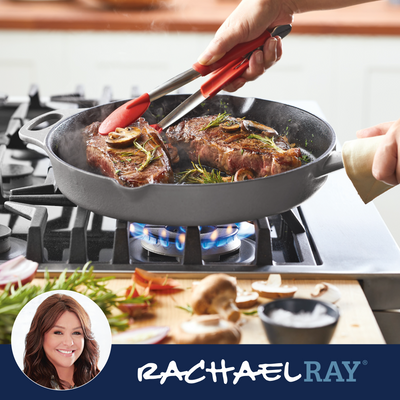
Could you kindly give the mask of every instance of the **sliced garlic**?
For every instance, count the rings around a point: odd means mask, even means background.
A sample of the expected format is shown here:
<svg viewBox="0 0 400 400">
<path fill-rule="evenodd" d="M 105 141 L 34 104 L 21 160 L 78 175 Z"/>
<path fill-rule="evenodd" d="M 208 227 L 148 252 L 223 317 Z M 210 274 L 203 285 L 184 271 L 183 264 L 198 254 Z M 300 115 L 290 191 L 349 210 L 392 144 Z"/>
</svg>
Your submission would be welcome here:
<svg viewBox="0 0 400 400">
<path fill-rule="evenodd" d="M 311 294 L 312 297 L 317 298 L 321 300 L 333 303 L 337 302 L 341 297 L 341 293 L 339 289 L 334 285 L 329 283 L 323 282 L 316 285 L 312 293 Z"/>
</svg>

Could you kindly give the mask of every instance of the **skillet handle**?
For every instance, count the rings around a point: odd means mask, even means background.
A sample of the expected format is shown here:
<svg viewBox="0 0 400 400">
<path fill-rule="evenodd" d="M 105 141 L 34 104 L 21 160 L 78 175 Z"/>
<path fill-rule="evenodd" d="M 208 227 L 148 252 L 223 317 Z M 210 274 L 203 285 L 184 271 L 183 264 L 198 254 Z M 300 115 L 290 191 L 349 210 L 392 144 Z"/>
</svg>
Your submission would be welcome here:
<svg viewBox="0 0 400 400">
<path fill-rule="evenodd" d="M 340 169 L 344 168 L 343 160 L 342 157 L 342 153 L 339 151 L 332 151 L 327 158 L 325 162 L 316 172 L 315 177 L 320 177 Z"/>
<path fill-rule="evenodd" d="M 29 121 L 19 129 L 19 135 L 20 139 L 28 143 L 34 144 L 46 151 L 46 147 L 45 140 L 48 134 L 55 125 L 75 114 L 84 110 L 85 109 L 63 109 L 59 110 L 55 110 L 38 116 Z M 40 129 L 34 129 L 41 124 L 46 122 L 50 124 L 44 128 Z"/>
</svg>

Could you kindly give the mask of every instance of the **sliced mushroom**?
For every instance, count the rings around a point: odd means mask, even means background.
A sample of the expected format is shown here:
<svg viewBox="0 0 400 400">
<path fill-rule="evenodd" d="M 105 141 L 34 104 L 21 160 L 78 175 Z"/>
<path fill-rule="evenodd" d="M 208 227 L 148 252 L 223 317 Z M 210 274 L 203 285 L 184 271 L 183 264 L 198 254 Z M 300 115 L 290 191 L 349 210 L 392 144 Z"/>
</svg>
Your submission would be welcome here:
<svg viewBox="0 0 400 400">
<path fill-rule="evenodd" d="M 247 133 L 239 133 L 230 136 L 225 139 L 224 138 L 224 143 L 228 144 L 238 140 L 247 138 L 250 135 Z"/>
<path fill-rule="evenodd" d="M 238 327 L 234 323 L 224 320 L 218 315 L 203 315 L 201 316 L 196 316 L 189 320 L 182 323 L 179 328 L 175 336 L 175 339 L 178 344 L 239 344 L 241 337 L 241 333 Z"/>
<path fill-rule="evenodd" d="M 240 309 L 244 309 L 252 307 L 257 303 L 259 296 L 260 295 L 256 292 L 244 290 L 239 287 L 237 287 L 237 296 L 235 302 L 238 308 Z"/>
<path fill-rule="evenodd" d="M 127 314 L 132 318 L 140 317 L 140 316 L 148 311 L 150 307 L 150 305 L 146 303 L 121 303 L 117 306 L 122 312 Z"/>
<path fill-rule="evenodd" d="M 282 283 L 281 276 L 280 274 L 270 274 L 268 280 L 267 279 L 267 284 L 273 286 L 281 286 Z"/>
<path fill-rule="evenodd" d="M 239 130 L 240 130 L 240 124 L 235 120 L 229 120 L 221 124 L 220 125 L 221 128 L 224 132 L 229 133 L 233 133 Z"/>
<path fill-rule="evenodd" d="M 252 284 L 252 289 L 256 292 L 262 297 L 274 299 L 279 298 L 293 297 L 297 290 L 297 287 L 293 286 L 284 285 L 279 286 L 267 284 L 269 283 L 265 281 L 257 281 Z"/>
<path fill-rule="evenodd" d="M 241 126 L 242 130 L 252 133 L 263 133 L 267 135 L 268 136 L 278 136 L 278 132 L 274 129 L 270 127 L 254 121 L 248 120 L 242 120 L 241 122 Z"/>
<path fill-rule="evenodd" d="M 329 283 L 323 282 L 316 285 L 312 293 L 311 294 L 312 297 L 317 298 L 321 300 L 333 303 L 337 302 L 341 297 L 341 294 L 339 289 L 334 285 Z"/>
<path fill-rule="evenodd" d="M 235 172 L 234 181 L 240 181 L 254 179 L 254 172 L 250 169 L 244 168 L 242 168 Z"/>
<path fill-rule="evenodd" d="M 223 318 L 229 321 L 236 322 L 240 317 L 240 312 L 235 303 L 237 294 L 236 285 L 236 279 L 225 274 L 212 274 L 207 276 L 194 286 L 191 297 L 191 305 L 194 313 L 198 315 L 211 314 L 218 314 Z"/>
<path fill-rule="evenodd" d="M 106 140 L 107 145 L 114 148 L 123 148 L 127 147 L 132 146 L 133 142 L 141 136 L 141 130 L 137 127 L 127 127 L 125 128 L 116 128 L 115 132 L 110 132 L 107 137 Z"/>
</svg>

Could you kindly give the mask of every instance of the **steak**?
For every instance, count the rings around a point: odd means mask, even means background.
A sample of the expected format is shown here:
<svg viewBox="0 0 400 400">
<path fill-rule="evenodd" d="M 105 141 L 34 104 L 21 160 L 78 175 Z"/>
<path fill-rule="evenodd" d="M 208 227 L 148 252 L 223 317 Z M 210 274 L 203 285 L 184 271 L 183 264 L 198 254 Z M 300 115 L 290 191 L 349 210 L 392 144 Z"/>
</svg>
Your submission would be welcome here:
<svg viewBox="0 0 400 400">
<path fill-rule="evenodd" d="M 126 147 L 119 148 L 111 147 L 107 144 L 108 136 L 100 135 L 98 131 L 101 122 L 95 122 L 84 129 L 83 133 L 86 139 L 86 154 L 89 165 L 98 170 L 104 175 L 116 179 L 121 185 L 131 187 L 137 187 L 152 183 L 169 183 L 173 182 L 173 173 L 170 160 L 169 155 L 158 132 L 147 123 L 142 117 L 130 126 L 140 133 L 134 143 Z"/>
<path fill-rule="evenodd" d="M 208 124 L 216 119 L 216 115 L 187 119 L 167 129 L 165 133 L 166 137 L 171 144 L 178 147 L 181 159 L 186 155 L 193 162 L 215 168 L 229 175 L 233 175 L 239 170 L 243 169 L 250 170 L 254 173 L 254 177 L 261 177 L 278 174 L 301 166 L 301 150 L 297 148 L 292 148 L 285 138 L 280 136 L 272 129 L 258 123 L 228 117 L 222 125 L 204 129 Z"/>
</svg>

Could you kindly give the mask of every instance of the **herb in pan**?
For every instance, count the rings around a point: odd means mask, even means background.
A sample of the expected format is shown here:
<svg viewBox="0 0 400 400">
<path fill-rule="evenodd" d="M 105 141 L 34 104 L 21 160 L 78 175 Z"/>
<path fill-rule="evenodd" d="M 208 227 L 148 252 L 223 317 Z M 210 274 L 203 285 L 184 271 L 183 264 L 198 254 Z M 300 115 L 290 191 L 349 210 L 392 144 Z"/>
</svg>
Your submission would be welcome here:
<svg viewBox="0 0 400 400">
<path fill-rule="evenodd" d="M 231 177 L 222 177 L 220 171 L 213 169 L 209 171 L 202 166 L 199 160 L 199 164 L 195 164 L 192 162 L 194 168 L 189 170 L 184 171 L 178 174 L 178 178 L 177 183 L 184 183 L 198 184 L 219 183 L 226 182 L 234 179 Z"/>
<path fill-rule="evenodd" d="M 218 126 L 222 123 L 228 118 L 230 114 L 227 114 L 225 111 L 224 113 L 220 113 L 217 117 L 204 127 L 199 130 L 202 131 L 203 131 L 209 128 Z"/>
<path fill-rule="evenodd" d="M 257 139 L 271 147 L 278 152 L 284 152 L 284 150 L 283 150 L 276 145 L 273 138 L 266 137 L 254 134 L 252 134 L 247 137 L 250 139 Z"/>
<path fill-rule="evenodd" d="M 301 156 L 300 159 L 303 163 L 307 163 L 311 162 L 311 160 L 309 156 L 304 154 L 304 155 Z"/>
<path fill-rule="evenodd" d="M 156 151 L 159 146 L 158 144 L 151 152 L 145 149 L 145 146 L 147 142 L 142 146 L 136 141 L 132 142 L 138 149 L 146 154 L 146 159 L 137 169 L 138 173 L 139 172 L 143 170 L 153 161 L 157 160 L 160 157 L 155 157 L 155 155 Z"/>
</svg>

